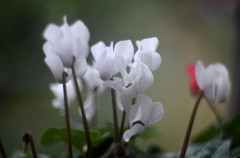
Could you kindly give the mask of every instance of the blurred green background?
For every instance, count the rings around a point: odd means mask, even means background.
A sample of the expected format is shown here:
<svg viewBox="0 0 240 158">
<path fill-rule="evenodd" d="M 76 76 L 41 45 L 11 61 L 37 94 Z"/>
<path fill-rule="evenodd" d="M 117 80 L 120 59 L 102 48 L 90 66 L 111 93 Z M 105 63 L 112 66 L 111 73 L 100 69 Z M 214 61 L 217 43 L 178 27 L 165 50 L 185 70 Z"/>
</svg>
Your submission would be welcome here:
<svg viewBox="0 0 240 158">
<path fill-rule="evenodd" d="M 188 77 L 185 71 L 185 66 L 189 63 L 194 63 L 199 59 L 205 64 L 220 62 L 226 65 L 232 77 L 236 29 L 234 19 L 235 1 L 197 0 L 186 0 L 182 1 L 174 0 L 169 1 L 159 0 L 80 0 L 73 1 L 55 0 L 45 1 L 41 0 L 0 0 L 0 135 L 8 154 L 18 148 L 22 148 L 21 136 L 26 131 L 30 130 L 34 136 L 37 150 L 41 153 L 58 152 L 63 146 L 55 145 L 49 148 L 41 147 L 38 143 L 41 134 L 48 126 L 63 126 L 63 119 L 59 116 L 59 111 L 50 107 L 53 96 L 48 88 L 49 84 L 55 82 L 52 74 L 44 62 L 44 55 L 42 48 L 44 41 L 42 34 L 48 23 L 54 23 L 61 26 L 63 16 L 67 15 L 68 23 L 71 24 L 78 19 L 83 20 L 90 32 L 90 46 L 102 40 L 108 45 L 111 41 L 116 42 L 120 40 L 131 39 L 134 44 L 136 40 L 155 36 L 159 38 L 160 43 L 158 50 L 162 58 L 162 63 L 158 70 L 154 72 L 155 80 L 154 85 L 144 92 L 155 101 L 160 101 L 165 107 L 165 117 L 155 125 L 158 132 L 158 137 L 138 146 L 143 149 L 148 145 L 153 143 L 167 151 L 178 150 L 181 146 L 188 121 L 195 99 L 189 94 Z M 198 113 L 193 131 L 194 136 L 216 120 L 209 109 L 205 100 L 203 100 Z M 111 109 L 108 90 L 102 96 L 101 102 L 102 106 L 98 115 L 98 125 L 103 125 L 112 119 Z M 227 117 L 230 102 L 217 106 L 222 116 Z M 80 121 L 76 108 L 72 107 L 71 113 L 75 121 Z"/>
</svg>

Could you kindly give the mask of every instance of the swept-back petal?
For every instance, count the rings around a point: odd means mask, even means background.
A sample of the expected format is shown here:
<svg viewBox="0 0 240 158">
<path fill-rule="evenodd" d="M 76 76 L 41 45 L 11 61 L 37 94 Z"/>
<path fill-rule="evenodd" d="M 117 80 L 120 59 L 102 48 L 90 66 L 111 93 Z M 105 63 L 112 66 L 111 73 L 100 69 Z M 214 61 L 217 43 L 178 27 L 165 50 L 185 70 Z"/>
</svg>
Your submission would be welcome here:
<svg viewBox="0 0 240 158">
<path fill-rule="evenodd" d="M 220 103 L 224 102 L 228 99 L 230 92 L 231 87 L 230 84 L 228 77 L 224 78 L 226 77 L 221 77 L 223 78 L 218 78 L 216 81 L 216 85 L 218 85 L 216 90 L 218 93 L 216 94 L 216 98 L 215 103 Z"/>
<path fill-rule="evenodd" d="M 141 73 L 142 77 L 140 81 L 140 86 L 141 92 L 148 88 L 149 87 L 153 84 L 154 78 L 152 73 L 148 67 L 146 65 L 142 64 L 141 65 Z"/>
<path fill-rule="evenodd" d="M 45 61 L 45 62 L 48 66 L 52 72 L 57 82 L 62 83 L 62 74 L 64 70 L 64 68 L 63 64 L 61 60 L 57 55 L 53 53 L 50 53 L 46 56 Z"/>
<path fill-rule="evenodd" d="M 210 76 L 211 73 L 211 81 L 212 89 L 208 88 L 209 89 L 204 90 L 204 93 L 206 90 L 206 92 L 206 96 L 212 101 L 216 103 L 220 103 L 226 101 L 229 95 L 230 91 L 230 83 L 228 74 L 227 69 L 221 64 L 218 63 L 210 65 L 206 68 L 207 75 Z M 207 91 L 211 91 L 209 92 L 207 92 Z"/>
<path fill-rule="evenodd" d="M 125 70 L 127 65 L 130 64 L 133 58 L 134 50 L 131 40 L 124 40 L 126 41 L 121 41 L 117 43 L 116 44 L 114 50 L 114 61 L 115 61 L 117 66 L 119 70 L 120 71 L 121 71 Z"/>
<path fill-rule="evenodd" d="M 107 56 L 106 49 L 106 45 L 102 42 L 98 42 L 98 43 L 94 45 L 91 47 L 91 51 L 93 56 L 96 61 L 100 60 L 104 57 Z"/>
<path fill-rule="evenodd" d="M 136 124 L 128 130 L 126 131 L 125 132 L 123 136 L 123 137 L 126 143 L 127 142 L 128 142 L 132 136 L 137 134 L 141 134 L 145 132 L 145 127 L 140 124 Z"/>
<path fill-rule="evenodd" d="M 94 66 L 100 73 L 100 78 L 104 81 L 111 79 L 114 75 L 118 73 L 118 72 L 113 60 L 110 57 L 106 56 L 107 57 L 100 59 L 102 60 L 96 61 L 96 62 Z"/>
<path fill-rule="evenodd" d="M 75 22 L 75 23 L 70 26 L 72 35 L 76 37 L 77 38 L 83 39 L 88 42 L 90 38 L 90 34 L 88 28 L 86 26 L 82 21 L 78 20 Z"/>
<path fill-rule="evenodd" d="M 157 37 L 153 37 L 151 38 L 147 38 L 140 41 L 137 41 L 136 43 L 138 47 L 139 48 L 145 50 L 156 51 L 156 50 L 158 46 L 159 42 Z"/>
<path fill-rule="evenodd" d="M 151 125 L 155 123 L 163 118 L 165 112 L 163 106 L 160 102 L 156 102 L 152 104 L 151 103 L 152 108 L 151 117 L 148 119 L 147 126 Z"/>
<path fill-rule="evenodd" d="M 56 40 L 63 37 L 63 35 L 60 27 L 54 24 L 49 24 L 45 30 L 43 34 L 44 38 L 52 43 L 52 44 L 55 43 Z"/>
<path fill-rule="evenodd" d="M 71 37 L 73 42 L 72 43 L 74 56 L 76 57 L 85 58 L 88 56 L 89 51 L 89 47 L 88 42 L 89 42 L 90 34 L 87 28 L 83 22 L 79 20 L 78 20 L 70 27 L 71 31 Z"/>
<path fill-rule="evenodd" d="M 154 71 L 160 66 L 161 62 L 161 56 L 156 52 L 151 51 L 147 50 L 143 50 L 145 51 L 138 51 L 134 56 L 134 60 L 138 60 L 142 62 L 148 66 L 151 71 Z"/>
<path fill-rule="evenodd" d="M 80 78 L 85 74 L 87 70 L 87 66 L 88 66 L 85 58 L 77 58 L 76 62 L 74 64 L 77 77 Z"/>
<path fill-rule="evenodd" d="M 100 78 L 100 76 L 99 71 L 91 66 L 88 65 L 87 72 L 84 74 L 83 78 L 84 80 L 87 84 L 89 90 L 95 90 L 93 89 L 97 88 L 99 89 L 100 87 L 103 87 L 103 82 Z M 102 88 L 101 92 L 104 89 Z"/>
</svg>

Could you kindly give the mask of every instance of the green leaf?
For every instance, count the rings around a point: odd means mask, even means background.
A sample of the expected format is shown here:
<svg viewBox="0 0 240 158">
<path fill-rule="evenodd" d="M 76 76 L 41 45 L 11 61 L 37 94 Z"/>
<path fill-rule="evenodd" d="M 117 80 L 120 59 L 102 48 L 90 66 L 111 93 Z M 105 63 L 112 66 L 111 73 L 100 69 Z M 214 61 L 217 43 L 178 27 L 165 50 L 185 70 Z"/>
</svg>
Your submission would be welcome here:
<svg viewBox="0 0 240 158">
<path fill-rule="evenodd" d="M 219 134 L 219 129 L 217 129 L 217 127 L 213 125 L 209 127 L 202 132 L 193 139 L 193 143 L 200 143 L 208 141 L 212 139 L 217 136 L 218 132 Z"/>
<path fill-rule="evenodd" d="M 40 139 L 40 143 L 42 146 L 46 146 L 51 145 L 55 143 L 62 142 L 67 142 L 67 132 L 66 128 L 61 128 L 51 127 L 46 130 L 45 130 Z M 81 130 L 79 130 L 71 129 L 71 134 L 72 142 L 73 146 L 74 146 L 82 151 L 82 150 L 84 146 L 87 142 L 86 141 L 85 132 Z M 101 137 L 101 136 L 100 132 L 96 131 L 90 131 L 90 137 L 92 141 L 94 147 L 97 143 Z"/>
</svg>

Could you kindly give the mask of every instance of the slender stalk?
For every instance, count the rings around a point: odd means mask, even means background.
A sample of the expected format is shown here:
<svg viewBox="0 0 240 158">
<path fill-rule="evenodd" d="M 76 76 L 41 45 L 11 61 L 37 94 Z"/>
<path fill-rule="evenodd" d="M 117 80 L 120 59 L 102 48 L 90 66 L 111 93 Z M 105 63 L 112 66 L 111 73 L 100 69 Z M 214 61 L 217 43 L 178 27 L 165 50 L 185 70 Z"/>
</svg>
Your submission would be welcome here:
<svg viewBox="0 0 240 158">
<path fill-rule="evenodd" d="M 90 129 L 91 128 L 96 129 L 97 127 L 98 121 L 97 123 L 98 117 L 98 112 L 96 109 L 96 112 L 91 121 Z M 96 91 L 91 92 L 94 93 L 95 101 L 96 99 L 95 106 L 99 105 L 98 104 L 98 96 Z"/>
<path fill-rule="evenodd" d="M 26 155 L 28 147 L 28 143 L 24 143 L 23 147 L 23 151 Z"/>
<path fill-rule="evenodd" d="M 7 156 L 1 139 L 0 137 L 0 149 L 2 157 L 3 158 L 7 158 Z"/>
<path fill-rule="evenodd" d="M 75 85 L 75 89 L 76 91 L 78 104 L 80 108 L 82 116 L 83 123 L 85 131 L 87 143 L 88 149 L 88 158 L 92 158 L 93 157 L 92 148 L 91 142 L 89 129 L 88 124 L 86 117 L 85 111 L 82 98 L 81 94 L 77 80 L 76 74 L 74 66 L 74 61 L 72 67 L 72 72 Z"/>
<path fill-rule="evenodd" d="M 121 123 L 120 130 L 119 138 L 119 142 L 121 142 L 122 137 L 124 129 L 124 125 L 126 116 L 126 112 L 124 111 L 123 111 Z"/>
<path fill-rule="evenodd" d="M 114 89 L 111 88 L 112 105 L 113 115 L 114 126 L 115 144 L 118 142 L 119 142 L 119 133 L 118 124 L 117 111 L 115 93 Z"/>
<path fill-rule="evenodd" d="M 218 122 L 218 123 L 222 123 L 222 121 L 223 121 L 218 112 L 216 108 L 215 109 L 215 105 L 214 107 L 211 102 L 207 99 L 206 100 L 207 102 L 209 107 L 215 116 Z"/>
<path fill-rule="evenodd" d="M 67 90 L 66 85 L 66 81 L 67 73 L 65 72 L 63 72 L 62 76 L 63 84 L 64 100 L 65 115 L 66 123 L 67 133 L 68 149 L 68 157 L 71 158 L 73 157 L 72 150 L 72 145 L 71 134 L 70 121 L 69 116 L 68 103 Z"/>
<path fill-rule="evenodd" d="M 32 135 L 30 132 L 30 131 L 26 132 L 25 132 L 23 136 L 23 138 L 22 138 L 25 143 L 30 143 L 31 147 L 31 151 L 32 151 L 33 158 L 37 158 L 37 155 L 34 143 Z"/>
<path fill-rule="evenodd" d="M 194 120 L 196 115 L 197 110 L 200 102 L 204 94 L 202 91 L 200 95 L 199 96 L 199 97 L 196 102 L 193 109 L 188 125 L 188 126 L 185 137 L 182 147 L 181 154 L 180 153 L 180 158 L 184 158 L 185 156 L 188 144 L 192 129 Z"/>
</svg>

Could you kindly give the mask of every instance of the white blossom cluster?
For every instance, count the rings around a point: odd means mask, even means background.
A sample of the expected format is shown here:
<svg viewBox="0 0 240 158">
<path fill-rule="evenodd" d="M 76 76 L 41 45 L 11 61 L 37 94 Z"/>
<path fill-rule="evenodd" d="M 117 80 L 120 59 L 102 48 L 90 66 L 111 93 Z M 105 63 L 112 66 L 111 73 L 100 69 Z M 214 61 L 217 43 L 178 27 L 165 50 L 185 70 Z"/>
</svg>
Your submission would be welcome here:
<svg viewBox="0 0 240 158">
<path fill-rule="evenodd" d="M 69 105 L 74 100 L 76 96 L 72 79 L 71 67 L 74 66 L 79 82 L 83 79 L 87 85 L 88 89 L 88 93 L 87 98 L 84 103 L 84 107 L 87 119 L 91 120 L 98 108 L 98 103 L 97 99 L 100 94 L 106 87 L 114 89 L 117 93 L 117 101 L 119 109 L 126 112 L 126 114 L 130 127 L 123 135 L 125 141 L 129 141 L 132 136 L 136 134 L 143 133 L 147 127 L 160 120 L 164 114 L 164 110 L 162 104 L 159 102 L 154 102 L 142 92 L 153 84 L 154 78 L 152 72 L 160 66 L 161 62 L 161 56 L 156 51 L 159 43 L 156 37 L 144 39 L 140 41 L 136 41 L 137 49 L 136 54 L 134 51 L 134 47 L 131 40 L 119 41 L 115 45 L 111 42 L 110 46 L 106 46 L 103 42 L 99 42 L 90 48 L 89 43 L 90 34 L 87 28 L 83 22 L 78 20 L 73 24 L 69 26 L 66 17 L 64 17 L 64 23 L 60 26 L 53 24 L 49 24 L 45 30 L 43 35 L 46 41 L 43 47 L 45 55 L 45 61 L 52 72 L 55 78 L 58 83 L 50 84 L 50 88 L 56 97 L 52 102 L 53 107 L 64 110 L 63 90 L 61 84 L 63 82 L 62 77 L 63 72 L 67 72 L 67 91 Z M 89 54 L 90 49 L 94 59 L 93 65 L 88 65 L 86 59 Z M 132 99 L 136 100 L 136 103 L 132 104 Z"/>
</svg>

